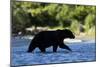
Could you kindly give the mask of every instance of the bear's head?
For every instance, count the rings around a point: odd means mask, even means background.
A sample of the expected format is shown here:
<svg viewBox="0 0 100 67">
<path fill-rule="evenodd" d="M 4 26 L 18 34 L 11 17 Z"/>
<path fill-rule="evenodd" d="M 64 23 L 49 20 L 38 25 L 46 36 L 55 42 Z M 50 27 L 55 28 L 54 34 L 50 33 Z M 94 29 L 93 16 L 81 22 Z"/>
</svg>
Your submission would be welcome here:
<svg viewBox="0 0 100 67">
<path fill-rule="evenodd" d="M 76 36 L 72 33 L 73 32 L 67 29 L 65 29 L 64 32 L 66 37 L 74 39 L 75 37 Z"/>
<path fill-rule="evenodd" d="M 65 30 L 56 30 L 59 31 L 59 36 L 64 39 L 65 38 L 69 38 L 74 39 L 75 37 L 76 36 L 72 33 L 73 32 L 67 29 L 63 29 Z"/>
</svg>

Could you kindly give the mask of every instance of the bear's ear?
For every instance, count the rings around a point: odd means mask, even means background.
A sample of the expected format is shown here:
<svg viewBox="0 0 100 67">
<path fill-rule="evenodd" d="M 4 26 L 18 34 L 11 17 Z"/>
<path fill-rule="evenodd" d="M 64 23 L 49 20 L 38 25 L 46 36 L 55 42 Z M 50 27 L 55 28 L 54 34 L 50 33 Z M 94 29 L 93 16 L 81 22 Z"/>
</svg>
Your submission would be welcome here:
<svg viewBox="0 0 100 67">
<path fill-rule="evenodd" d="M 57 30 L 55 31 L 62 31 L 59 29 Z"/>
<path fill-rule="evenodd" d="M 58 29 L 59 30 L 56 30 L 59 34 L 62 33 L 62 30 Z"/>
<path fill-rule="evenodd" d="M 65 31 L 69 29 L 64 29 Z"/>
<path fill-rule="evenodd" d="M 69 29 L 64 29 L 64 31 L 71 32 L 71 30 Z"/>
</svg>

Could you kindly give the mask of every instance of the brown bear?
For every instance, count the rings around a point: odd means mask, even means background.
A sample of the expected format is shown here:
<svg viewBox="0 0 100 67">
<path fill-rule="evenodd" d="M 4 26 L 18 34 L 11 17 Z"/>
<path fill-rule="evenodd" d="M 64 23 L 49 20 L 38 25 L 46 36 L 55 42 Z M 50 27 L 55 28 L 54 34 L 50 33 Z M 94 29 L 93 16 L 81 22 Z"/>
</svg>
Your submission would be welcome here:
<svg viewBox="0 0 100 67">
<path fill-rule="evenodd" d="M 66 38 L 75 38 L 74 34 L 69 30 L 67 29 L 65 29 L 63 30 L 49 31 L 44 31 L 40 32 L 37 34 L 35 36 L 32 40 L 30 44 L 27 52 L 31 52 L 36 48 L 38 48 L 42 51 L 40 52 L 44 52 L 47 50 L 45 49 L 51 46 L 53 46 L 53 52 L 56 52 L 59 45 L 60 48 L 66 49 L 70 51 L 71 51 L 71 49 L 63 43 L 63 40 Z"/>
</svg>

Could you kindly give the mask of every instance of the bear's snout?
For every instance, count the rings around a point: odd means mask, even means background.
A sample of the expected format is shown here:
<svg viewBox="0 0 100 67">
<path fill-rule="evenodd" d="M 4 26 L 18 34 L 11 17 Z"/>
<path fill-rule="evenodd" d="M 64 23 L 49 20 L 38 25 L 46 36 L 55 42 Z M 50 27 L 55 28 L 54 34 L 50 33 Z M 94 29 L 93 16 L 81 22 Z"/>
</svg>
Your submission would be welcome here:
<svg viewBox="0 0 100 67">
<path fill-rule="evenodd" d="M 76 37 L 74 36 L 71 38 L 74 39 Z"/>
<path fill-rule="evenodd" d="M 73 35 L 72 34 L 71 39 L 74 39 L 76 37 Z"/>
</svg>

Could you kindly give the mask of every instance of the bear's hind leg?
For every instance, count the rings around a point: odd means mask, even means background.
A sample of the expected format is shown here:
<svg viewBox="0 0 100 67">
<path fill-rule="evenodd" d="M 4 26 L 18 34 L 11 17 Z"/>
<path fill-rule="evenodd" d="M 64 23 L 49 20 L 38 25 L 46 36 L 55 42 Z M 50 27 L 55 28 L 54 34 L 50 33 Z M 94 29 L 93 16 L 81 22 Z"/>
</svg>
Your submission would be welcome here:
<svg viewBox="0 0 100 67">
<path fill-rule="evenodd" d="M 35 50 L 33 49 L 37 48 L 31 44 L 30 45 L 27 52 L 31 52 Z"/>
</svg>

